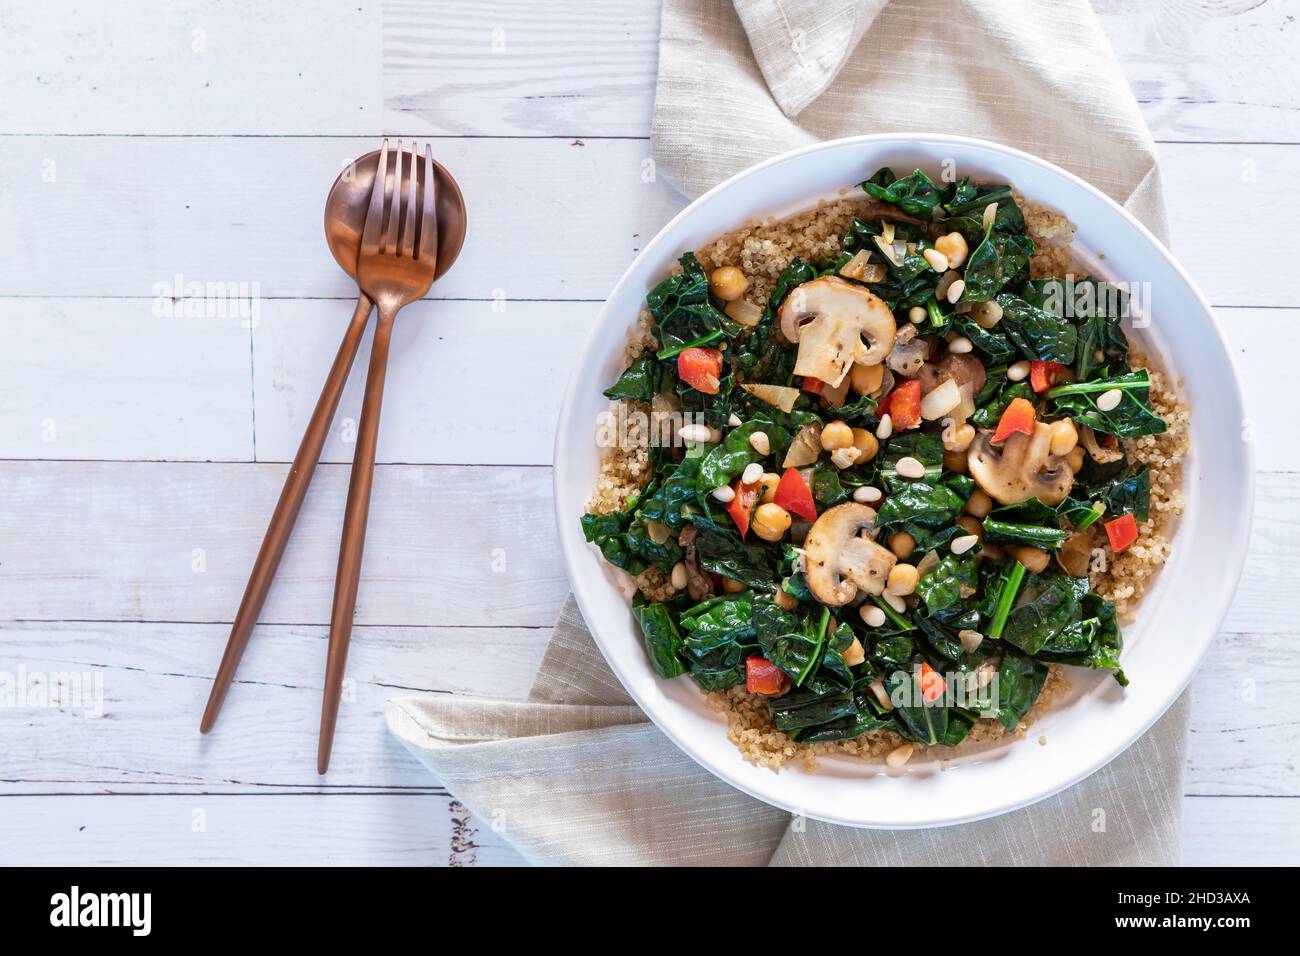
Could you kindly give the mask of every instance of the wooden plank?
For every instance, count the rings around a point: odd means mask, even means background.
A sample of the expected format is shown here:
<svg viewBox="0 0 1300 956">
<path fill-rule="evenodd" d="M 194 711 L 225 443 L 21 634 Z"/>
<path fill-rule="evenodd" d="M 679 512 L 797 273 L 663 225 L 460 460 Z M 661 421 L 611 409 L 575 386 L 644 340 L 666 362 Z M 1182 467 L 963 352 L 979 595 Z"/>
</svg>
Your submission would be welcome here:
<svg viewBox="0 0 1300 956">
<path fill-rule="evenodd" d="M 0 480 L 10 506 L 0 511 L 0 605 L 8 619 L 65 620 L 229 621 L 281 484 L 285 466 L 256 464 L 100 463 L 2 462 Z M 538 468 L 391 466 L 378 467 L 357 619 L 360 624 L 510 626 L 551 626 L 567 588 L 556 545 L 549 470 Z M 1228 627 L 1241 633 L 1290 634 L 1300 616 L 1300 593 L 1293 588 L 1289 570 L 1300 560 L 1300 497 L 1291 474 L 1261 474 L 1251 550 Z M 334 577 L 338 531 L 348 468 L 324 464 L 318 474 L 262 620 L 268 623 L 327 624 Z M 201 558 L 206 570 L 196 573 L 191 566 Z"/>
<path fill-rule="evenodd" d="M 188 280 L 250 283 L 258 297 L 355 297 L 355 288 L 323 248 L 319 218 L 328 186 L 344 162 L 375 145 L 371 139 L 233 139 L 216 149 L 203 139 L 29 137 L 0 139 L 0 166 L 38 171 L 47 157 L 56 159 L 57 182 L 11 191 L 5 202 L 13 220 L 31 223 L 30 228 L 0 235 L 0 295 L 153 296 L 157 283 L 173 283 L 178 272 Z M 641 181 L 648 143 L 628 140 L 456 139 L 438 141 L 438 154 L 461 180 L 471 215 L 467 245 L 455 268 L 433 290 L 437 297 L 494 301 L 544 298 L 603 300 L 635 254 L 686 202 L 663 181 Z M 1287 270 L 1244 270 L 1224 244 L 1224 229 L 1233 223 L 1279 221 L 1300 217 L 1300 195 L 1288 187 L 1300 174 L 1300 151 L 1278 146 L 1167 144 L 1161 148 L 1176 251 L 1215 305 L 1226 306 L 1300 306 Z M 293 175 L 248 177 L 247 169 L 293 170 Z M 95 231 L 75 228 L 88 218 L 98 224 Z"/>
<path fill-rule="evenodd" d="M 659 3 L 588 2 L 538 4 L 514 0 L 457 0 L 432 6 L 413 0 L 388 0 L 383 5 L 383 63 L 386 121 L 388 127 L 449 134 L 648 137 L 656 71 L 659 30 Z"/>
<path fill-rule="evenodd" d="M 0 458 L 227 460 L 251 460 L 253 452 L 253 410 L 249 330 L 237 315 L 189 318 L 156 316 L 151 300 L 30 299 L 0 301 L 0 334 L 7 345 L 0 352 Z"/>
<path fill-rule="evenodd" d="M 371 135 L 398 130 L 428 135 L 648 137 L 657 59 L 659 11 L 657 3 L 530 4 L 519 0 L 457 0 L 434 7 L 408 0 L 365 5 L 297 0 L 270 7 L 248 0 L 220 4 L 143 2 L 124 10 L 89 8 L 62 0 L 7 10 L 0 21 L 0 85 L 10 93 L 0 105 L 0 130 L 24 133 L 218 135 Z M 1290 49 L 1295 45 L 1296 19 L 1286 3 L 1225 4 L 1204 0 L 1174 4 L 1134 4 L 1095 0 L 1093 4 L 1156 138 L 1163 140 L 1295 142 L 1300 139 L 1300 110 L 1287 94 L 1295 85 Z M 283 42 L 305 22 L 312 23 L 312 44 Z M 55 58 L 50 50 L 73 51 Z"/>
<path fill-rule="evenodd" d="M 520 865 L 523 861 L 490 826 L 469 816 L 460 804 L 441 794 L 350 794 L 176 795 L 88 796 L 0 796 L 0 864 L 56 866 L 149 865 L 217 866 L 239 865 L 420 866 Z"/>
<path fill-rule="evenodd" d="M 1184 803 L 1183 865 L 1188 866 L 1295 866 L 1300 863 L 1300 799 L 1264 799 L 1215 797 L 1211 798 L 1189 798 Z"/>
<path fill-rule="evenodd" d="M 263 626 L 256 632 L 214 731 L 202 737 L 196 728 L 229 630 L 225 624 L 4 624 L 0 665 L 14 698 L 0 708 L 0 736 L 7 741 L 0 765 L 3 792 L 129 791 L 143 786 L 151 791 L 258 792 L 269 788 L 314 791 L 345 788 L 430 789 L 437 781 L 387 732 L 382 708 L 390 697 L 420 692 L 525 698 L 549 638 L 550 628 L 360 627 L 354 632 L 330 773 L 320 778 L 314 766 L 328 628 Z M 66 688 L 57 695 L 41 690 L 57 684 Z"/>
<path fill-rule="evenodd" d="M 286 466 L 253 464 L 47 463 L 2 462 L 0 478 L 7 499 L 0 522 L 0 609 L 10 619 L 198 621 L 230 620 L 284 478 Z M 568 587 L 557 555 L 549 469 L 378 466 L 356 617 L 357 624 L 551 626 Z M 325 464 L 319 469 L 262 618 L 267 623 L 328 623 L 349 468 Z"/>
<path fill-rule="evenodd" d="M 1300 669 L 1294 655 L 1295 633 L 1260 634 L 1226 632 L 1219 635 L 1193 683 L 1191 720 L 1185 790 L 1190 795 L 1273 796 L 1300 797 L 1300 777 L 1296 774 L 1298 753 L 1295 742 L 1300 729 Z M 1226 622 L 1231 629 L 1239 614 L 1234 610 Z"/>
<path fill-rule="evenodd" d="M 330 185 L 346 163 L 378 145 L 377 138 L 291 138 L 210 140 L 145 137 L 40 137 L 0 138 L 0 168 L 30 171 L 31 185 L 5 193 L 6 214 L 29 227 L 0 234 L 0 295 L 155 296 L 154 287 L 182 275 L 186 281 L 247 283 L 256 297 L 356 297 L 356 285 L 338 268 L 324 244 L 320 218 Z M 500 301 L 527 299 L 603 299 L 644 242 L 685 204 L 666 182 L 642 182 L 642 162 L 648 155 L 648 142 L 619 140 L 451 139 L 437 141 L 436 155 L 458 177 L 469 209 L 469 231 L 457 266 L 433 289 L 437 297 Z M 41 183 L 42 163 L 53 161 L 56 181 Z"/>
<path fill-rule="evenodd" d="M 334 759 L 328 777 L 317 778 L 313 764 L 327 632 L 325 627 L 262 626 L 253 641 L 216 730 L 204 739 L 195 730 L 228 629 L 221 624 L 41 624 L 5 623 L 0 669 L 26 688 L 50 684 L 61 674 L 69 687 L 56 707 L 34 694 L 0 711 L 0 734 L 7 742 L 0 768 L 5 792 L 88 791 L 156 791 L 253 792 L 265 789 L 428 788 L 436 783 L 384 730 L 383 705 L 388 698 L 406 693 L 452 693 L 520 699 L 526 695 L 549 638 L 549 628 L 361 627 L 354 634 Z M 1291 652 L 1294 633 L 1248 634 L 1223 632 L 1195 681 L 1186 791 L 1195 795 L 1300 796 L 1294 741 L 1300 718 L 1300 666 Z"/>
<path fill-rule="evenodd" d="M 7 5 L 0 17 L 0 87 L 7 92 L 0 104 L 0 129 L 8 133 L 99 134 L 218 134 L 369 133 L 380 128 L 383 94 L 380 6 L 333 0 L 291 0 L 281 3 L 144 0 L 125 7 L 47 0 L 39 4 Z"/>
<path fill-rule="evenodd" d="M 1296 66 L 1292 53 L 1300 34 L 1294 5 L 1286 2 L 1224 3 L 1213 0 L 1182 0 L 1176 3 L 1130 3 L 1119 0 L 1091 0 L 1156 139 L 1226 142 L 1300 142 L 1300 108 L 1292 92 L 1296 87 Z"/>
<path fill-rule="evenodd" d="M 426 301 L 409 305 L 396 325 L 377 456 L 380 462 L 504 464 L 550 464 L 560 401 L 572 367 L 598 307 L 595 303 Z M 254 334 L 257 456 L 261 461 L 292 460 L 352 310 L 342 302 L 272 300 Z M 324 461 L 351 463 L 369 359 L 369 335 L 359 354 L 324 451 Z"/>
<path fill-rule="evenodd" d="M 342 300 L 262 300 L 251 334 L 239 317 L 157 317 L 151 299 L 0 299 L 0 332 L 11 346 L 0 354 L 0 458 L 248 461 L 255 452 L 259 461 L 291 461 L 351 310 Z M 423 301 L 408 308 L 397 328 L 377 460 L 413 464 L 550 464 L 558 405 L 575 359 L 599 305 L 591 303 L 456 301 Z M 1276 354 L 1300 350 L 1300 311 L 1285 309 L 1223 309 L 1218 312 L 1242 372 L 1260 469 L 1267 471 L 1300 471 L 1300 444 L 1291 441 L 1286 377 L 1248 372 L 1266 367 Z M 350 463 L 369 353 L 368 339 L 363 345 L 326 447 L 324 461 Z"/>
</svg>

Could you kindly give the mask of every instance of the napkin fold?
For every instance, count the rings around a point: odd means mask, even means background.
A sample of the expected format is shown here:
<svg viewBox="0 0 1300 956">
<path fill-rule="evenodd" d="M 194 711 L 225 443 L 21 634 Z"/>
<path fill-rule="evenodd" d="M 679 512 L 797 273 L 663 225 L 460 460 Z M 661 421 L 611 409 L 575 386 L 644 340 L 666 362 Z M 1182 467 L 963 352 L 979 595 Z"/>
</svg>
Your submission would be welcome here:
<svg viewBox="0 0 1300 956">
<path fill-rule="evenodd" d="M 385 709 L 390 729 L 469 810 L 537 865 L 1166 865 L 1179 863 L 1182 795 L 1189 705 L 1186 693 L 1140 741 L 1098 773 L 1055 797 L 990 820 L 942 829 L 900 831 L 858 830 L 793 817 L 725 785 L 682 753 L 646 719 L 608 668 L 570 596 L 562 611 L 527 701 L 442 696 L 392 698 Z M 659 171 L 691 197 L 772 154 L 827 138 L 871 132 L 937 131 L 977 136 L 1022 148 L 1068 168 L 1118 200 L 1163 238 L 1166 231 L 1154 144 L 1095 17 L 1084 0 L 999 0 L 687 0 L 664 0 L 652 141 Z"/>
</svg>

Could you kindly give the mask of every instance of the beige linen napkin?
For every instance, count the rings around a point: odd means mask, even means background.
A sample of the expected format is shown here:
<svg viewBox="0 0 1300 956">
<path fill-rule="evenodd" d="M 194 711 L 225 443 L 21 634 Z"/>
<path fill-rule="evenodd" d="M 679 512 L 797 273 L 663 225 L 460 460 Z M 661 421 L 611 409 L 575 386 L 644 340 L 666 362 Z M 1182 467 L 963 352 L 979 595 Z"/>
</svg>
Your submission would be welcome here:
<svg viewBox="0 0 1300 956">
<path fill-rule="evenodd" d="M 528 701 L 439 697 L 393 698 L 386 707 L 390 729 L 460 801 L 534 863 L 605 865 L 1145 865 L 1178 863 L 1188 706 L 1185 694 L 1140 742 L 1085 782 L 1031 807 L 976 824 L 920 831 L 857 830 L 797 819 L 728 787 L 684 755 L 645 718 L 608 668 L 570 598 L 561 614 Z M 870 132 L 935 131 L 975 135 L 1026 149 L 1072 170 L 1123 203 L 1160 235 L 1165 233 L 1154 147 L 1099 26 L 1084 0 L 1037 2 L 956 0 L 734 0 L 664 0 L 653 140 L 659 169 L 690 196 L 777 152 L 825 138 Z"/>
</svg>

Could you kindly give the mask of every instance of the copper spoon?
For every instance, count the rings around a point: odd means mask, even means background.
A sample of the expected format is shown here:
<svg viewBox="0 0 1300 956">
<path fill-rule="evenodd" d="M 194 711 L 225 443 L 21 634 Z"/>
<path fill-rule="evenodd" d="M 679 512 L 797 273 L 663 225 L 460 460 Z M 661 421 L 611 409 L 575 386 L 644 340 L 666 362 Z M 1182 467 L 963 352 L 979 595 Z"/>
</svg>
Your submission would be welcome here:
<svg viewBox="0 0 1300 956">
<path fill-rule="evenodd" d="M 248 581 L 199 727 L 204 734 L 213 726 L 266 599 L 316 467 L 373 305 L 371 299 L 362 291 L 289 472 Z M 348 166 L 335 181 L 328 196 L 324 218 L 325 234 L 331 253 L 344 271 L 355 279 L 359 249 L 380 150 L 369 152 Z M 447 271 L 458 257 L 464 238 L 466 226 L 464 201 L 453 179 L 440 165 L 436 165 L 438 184 L 438 277 Z"/>
<path fill-rule="evenodd" d="M 457 218 L 463 233 L 464 207 L 458 188 L 442 168 L 434 163 L 429 145 L 421 158 L 413 142 L 403 170 L 404 153 L 399 139 L 389 171 L 389 148 L 386 140 L 377 163 L 383 174 L 374 177 L 369 209 L 364 223 L 357 266 L 357 280 L 364 293 L 375 302 L 378 312 L 342 532 L 333 605 L 318 747 L 318 773 L 327 772 L 354 614 L 369 511 L 387 362 L 395 318 L 400 308 L 426 295 L 437 275 L 451 265 L 441 257 L 441 231 L 444 217 L 434 211 L 450 202 L 458 209 Z"/>
</svg>

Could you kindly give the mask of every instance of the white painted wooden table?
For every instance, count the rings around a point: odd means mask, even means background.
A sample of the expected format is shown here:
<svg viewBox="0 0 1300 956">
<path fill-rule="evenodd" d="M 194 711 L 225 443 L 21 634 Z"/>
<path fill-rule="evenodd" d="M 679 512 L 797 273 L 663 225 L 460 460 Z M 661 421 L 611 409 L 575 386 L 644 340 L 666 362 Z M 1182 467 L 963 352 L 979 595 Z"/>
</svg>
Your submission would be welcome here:
<svg viewBox="0 0 1300 956">
<path fill-rule="evenodd" d="M 0 675 L 89 674 L 84 700 L 0 707 L 0 863 L 508 863 L 518 859 L 489 828 L 472 821 L 385 732 L 383 700 L 408 691 L 525 695 L 566 587 L 556 547 L 548 482 L 552 425 L 572 355 L 605 294 L 642 243 L 685 203 L 665 183 L 642 183 L 656 64 L 657 5 L 644 3 L 392 2 L 141 2 L 117 6 L 49 0 L 0 10 Z M 1300 458 L 1289 350 L 1300 345 L 1295 222 L 1300 221 L 1299 3 L 1095 2 L 1160 144 L 1176 249 L 1218 309 L 1240 358 L 1258 432 L 1260 477 L 1253 546 L 1237 602 L 1197 683 L 1186 789 L 1187 863 L 1300 861 L 1300 668 L 1294 650 L 1300 631 Z M 239 596 L 296 442 L 352 307 L 353 289 L 326 252 L 319 223 L 326 189 L 343 162 L 374 146 L 382 133 L 435 138 L 435 153 L 460 177 L 473 219 L 457 268 L 398 323 L 346 699 L 330 774 L 317 778 L 314 755 L 333 569 L 362 376 L 355 374 L 280 576 L 216 732 L 201 739 L 196 726 Z M 256 283 L 259 314 L 159 315 L 188 281 Z"/>
</svg>

